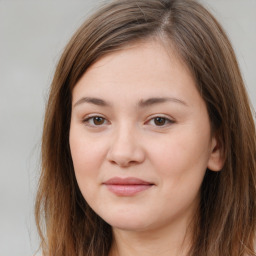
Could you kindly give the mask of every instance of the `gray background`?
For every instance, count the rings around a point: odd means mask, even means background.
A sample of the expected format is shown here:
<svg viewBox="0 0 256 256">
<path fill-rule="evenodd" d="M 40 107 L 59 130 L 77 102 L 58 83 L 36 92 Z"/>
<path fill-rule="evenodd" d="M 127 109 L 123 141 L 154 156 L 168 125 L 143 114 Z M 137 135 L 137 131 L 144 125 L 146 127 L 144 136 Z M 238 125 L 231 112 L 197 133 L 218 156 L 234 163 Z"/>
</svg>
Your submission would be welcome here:
<svg viewBox="0 0 256 256">
<path fill-rule="evenodd" d="M 33 214 L 33 206 L 35 195 L 36 182 L 39 176 L 40 162 L 39 156 L 40 152 L 40 139 L 42 128 L 44 108 L 49 88 L 54 72 L 54 68 L 67 41 L 89 13 L 99 5 L 99 0 L 68 1 L 64 0 L 27 1 L 23 0 L 0 0 L 0 144 L 0 256 L 26 256 L 33 255 L 38 245 L 38 237 L 36 233 Z M 256 49 L 256 0 L 206 0 L 200 1 L 207 5 L 227 31 L 236 52 L 252 103 L 256 108 Z"/>
</svg>

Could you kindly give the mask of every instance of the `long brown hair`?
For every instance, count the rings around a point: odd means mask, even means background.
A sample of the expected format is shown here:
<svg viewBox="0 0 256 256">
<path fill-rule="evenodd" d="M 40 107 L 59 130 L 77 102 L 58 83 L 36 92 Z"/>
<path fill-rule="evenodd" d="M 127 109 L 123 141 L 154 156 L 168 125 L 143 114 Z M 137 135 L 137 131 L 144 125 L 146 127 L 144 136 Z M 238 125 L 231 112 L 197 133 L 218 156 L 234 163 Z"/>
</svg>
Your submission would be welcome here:
<svg viewBox="0 0 256 256">
<path fill-rule="evenodd" d="M 194 256 L 229 256 L 256 255 L 254 251 L 254 238 L 256 226 L 256 143 L 255 126 L 246 92 L 233 49 L 225 33 L 217 21 L 207 10 L 194 0 L 116 0 L 104 6 L 86 21 L 75 34 L 67 46 L 58 64 L 52 84 L 46 111 L 42 141 L 42 167 L 35 209 L 36 220 L 41 240 L 41 247 L 45 256 L 107 256 L 112 242 L 111 227 L 95 214 L 80 193 L 75 177 L 69 146 L 69 134 L 71 111 L 72 89 L 90 65 L 104 55 L 110 53 L 139 40 L 148 40 L 152 38 L 168 42 L 187 65 L 195 79 L 200 93 L 206 103 L 213 131 L 217 135 L 225 160 L 224 168 L 219 173 L 207 170 L 201 189 L 201 200 L 193 237 L 193 242 L 189 255 Z"/>
</svg>

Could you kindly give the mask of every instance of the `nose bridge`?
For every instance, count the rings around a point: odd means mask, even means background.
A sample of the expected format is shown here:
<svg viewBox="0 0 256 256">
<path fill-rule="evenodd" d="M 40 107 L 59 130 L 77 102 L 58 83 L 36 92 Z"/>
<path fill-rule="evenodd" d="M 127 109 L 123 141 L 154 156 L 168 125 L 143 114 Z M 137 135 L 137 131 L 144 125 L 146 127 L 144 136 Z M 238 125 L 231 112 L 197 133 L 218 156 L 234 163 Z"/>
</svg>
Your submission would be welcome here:
<svg viewBox="0 0 256 256">
<path fill-rule="evenodd" d="M 123 141 L 123 143 L 130 142 L 130 147 L 135 142 L 133 141 L 136 136 L 136 129 L 135 125 L 131 125 L 131 124 L 127 122 L 123 122 L 117 127 L 116 136 L 116 142 L 119 143 L 120 141 L 121 145 Z"/>
<path fill-rule="evenodd" d="M 116 128 L 114 134 L 111 140 L 111 143 L 108 154 L 108 158 L 111 162 L 116 164 L 120 166 L 128 166 L 132 164 L 141 163 L 144 159 L 144 152 L 139 140 L 139 133 L 137 127 L 134 125 L 129 124 L 126 122 L 124 122 L 117 127 Z"/>
</svg>

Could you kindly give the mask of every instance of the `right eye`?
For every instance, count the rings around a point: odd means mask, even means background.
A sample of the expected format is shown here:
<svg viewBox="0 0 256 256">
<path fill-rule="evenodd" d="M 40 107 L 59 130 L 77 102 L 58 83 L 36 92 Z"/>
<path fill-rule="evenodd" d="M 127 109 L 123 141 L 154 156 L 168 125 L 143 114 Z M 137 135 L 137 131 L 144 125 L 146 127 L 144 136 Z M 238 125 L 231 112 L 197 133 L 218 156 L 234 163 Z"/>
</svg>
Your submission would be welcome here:
<svg viewBox="0 0 256 256">
<path fill-rule="evenodd" d="M 108 121 L 104 118 L 100 116 L 91 116 L 83 120 L 83 124 L 84 123 L 89 126 L 95 127 L 96 126 L 102 126 L 106 124 L 107 122 Z"/>
</svg>

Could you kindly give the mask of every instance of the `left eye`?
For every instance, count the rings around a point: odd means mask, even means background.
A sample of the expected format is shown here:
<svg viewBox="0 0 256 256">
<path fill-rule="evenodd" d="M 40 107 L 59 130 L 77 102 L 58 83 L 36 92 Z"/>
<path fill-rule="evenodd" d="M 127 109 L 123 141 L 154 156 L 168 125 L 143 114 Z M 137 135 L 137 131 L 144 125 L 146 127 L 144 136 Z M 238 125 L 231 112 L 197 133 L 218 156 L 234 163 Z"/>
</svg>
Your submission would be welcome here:
<svg viewBox="0 0 256 256">
<path fill-rule="evenodd" d="M 87 123 L 88 125 L 95 126 L 100 126 L 105 124 L 106 123 L 106 119 L 100 116 L 92 116 L 94 117 L 89 117 L 84 120 L 83 123 Z"/>
<path fill-rule="evenodd" d="M 158 116 L 159 117 L 155 117 L 149 120 L 149 124 L 156 126 L 164 126 L 168 124 L 174 123 L 175 122 L 167 118 Z"/>
</svg>

